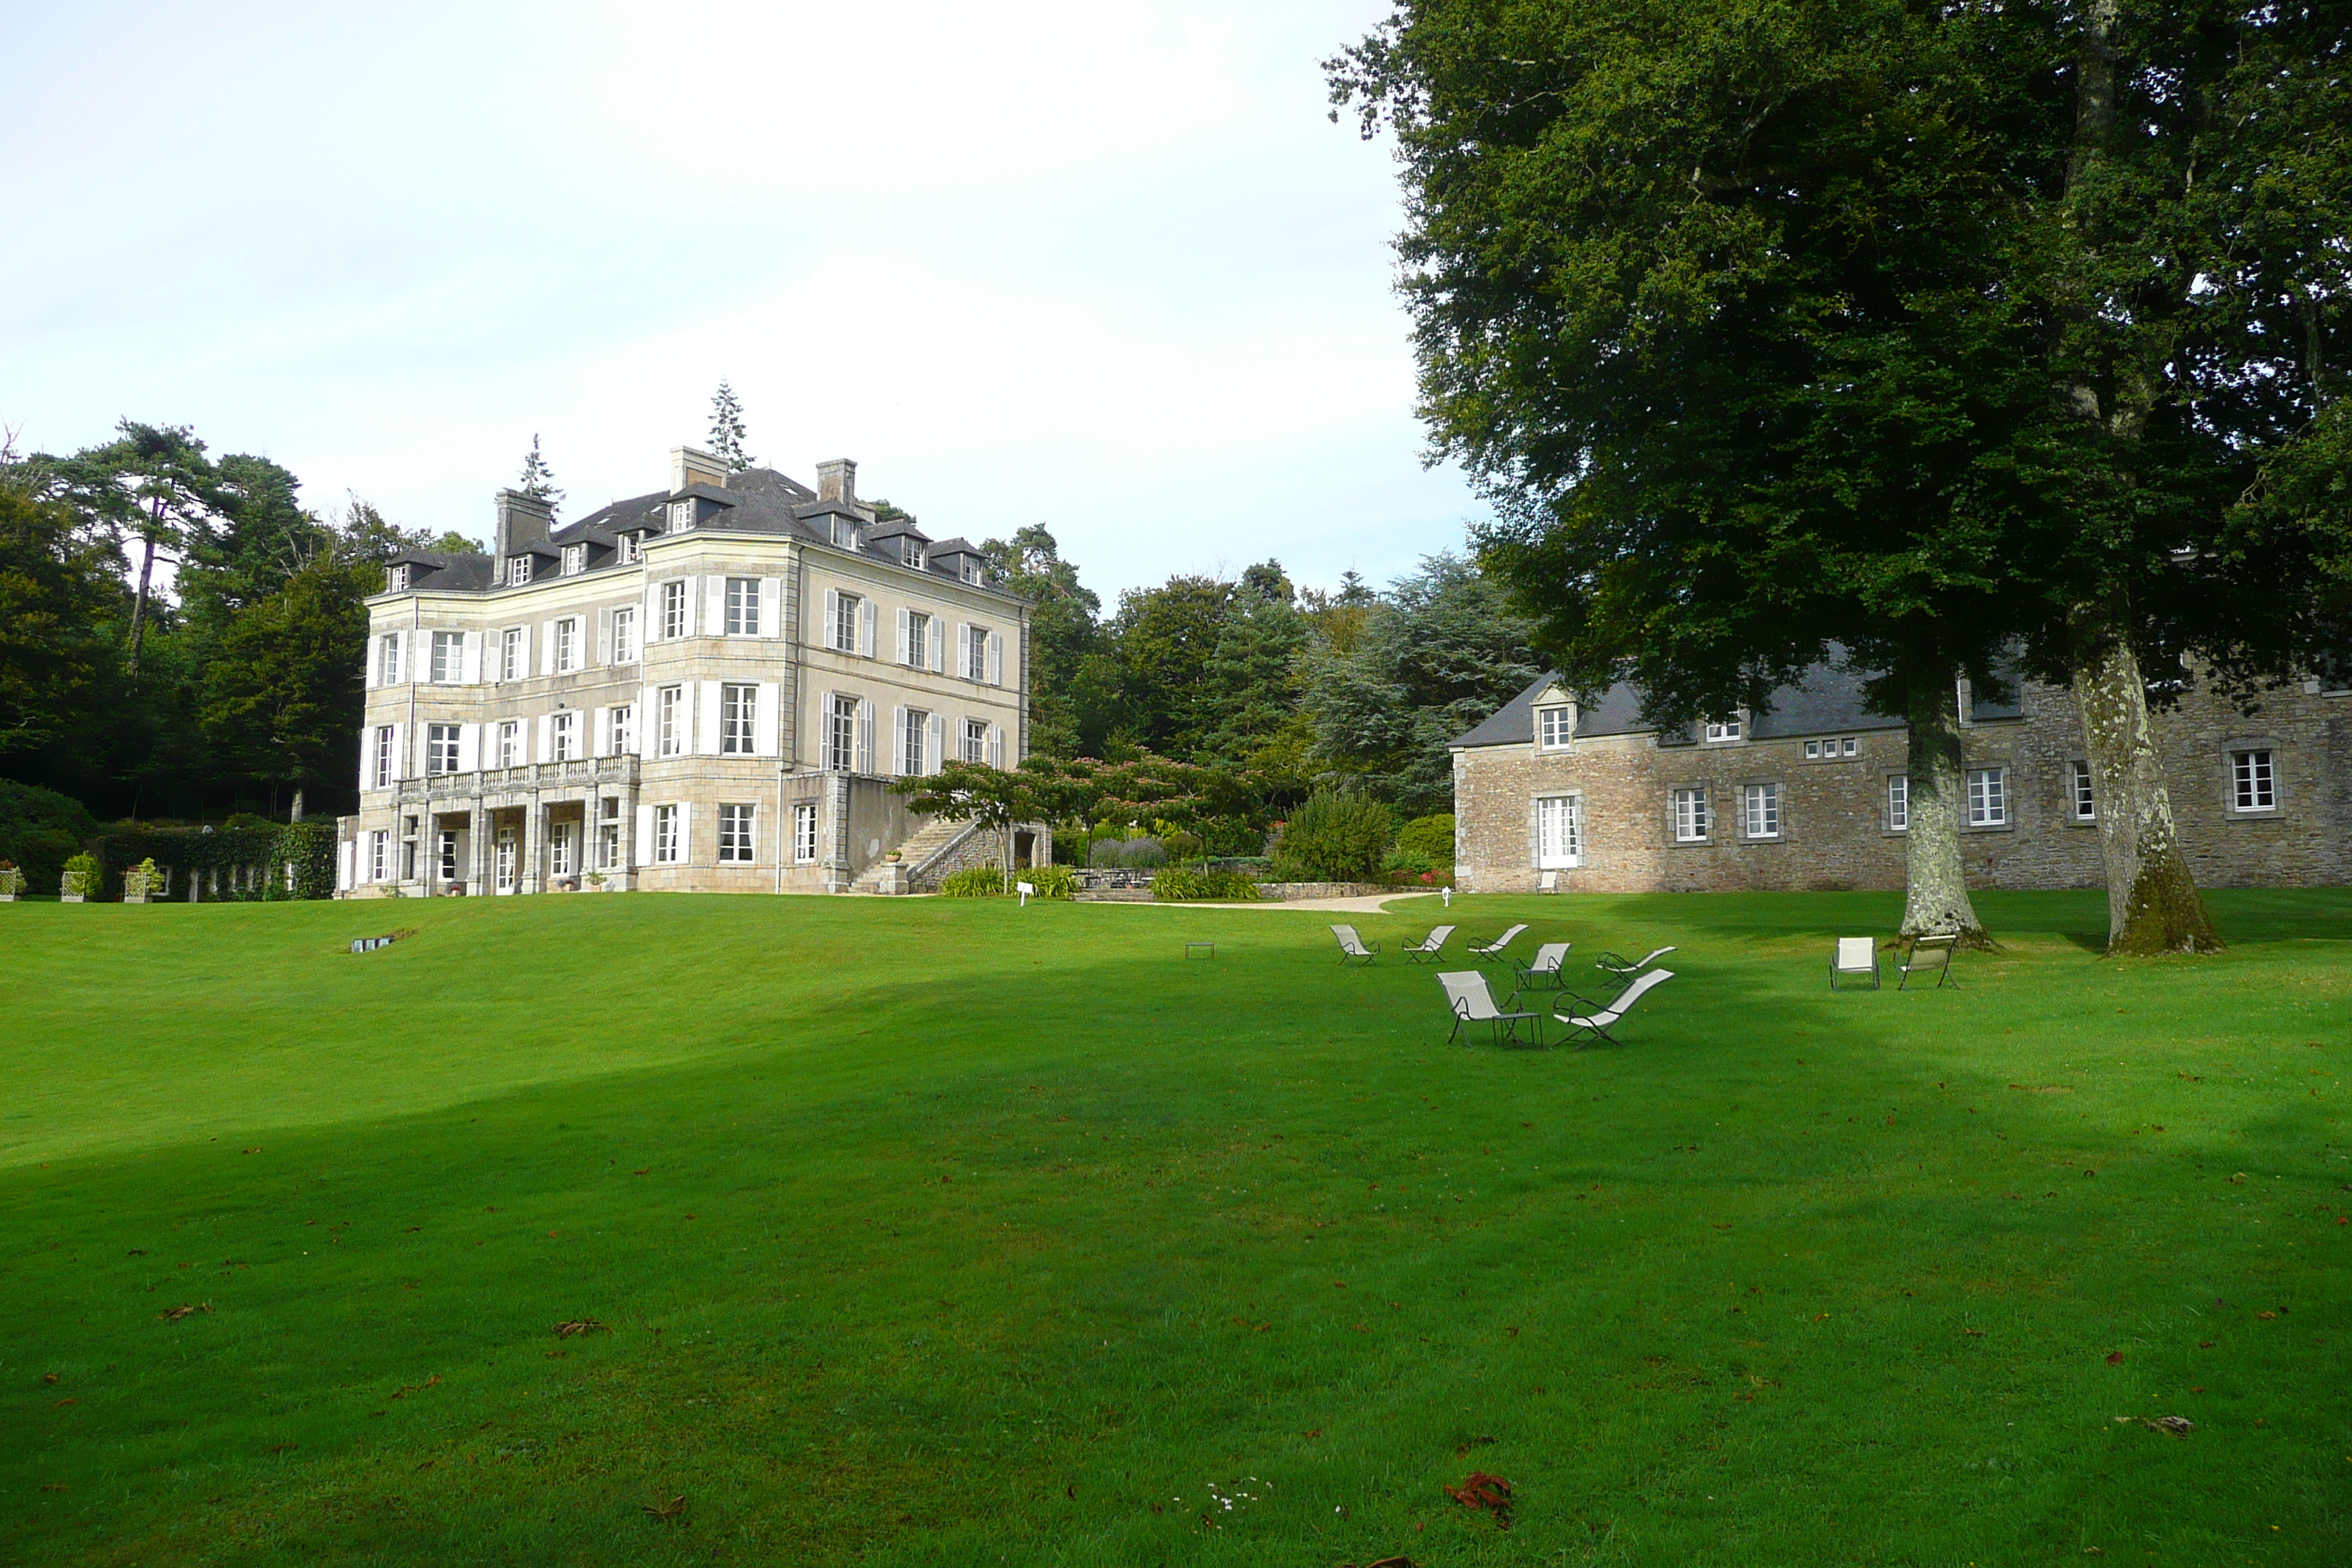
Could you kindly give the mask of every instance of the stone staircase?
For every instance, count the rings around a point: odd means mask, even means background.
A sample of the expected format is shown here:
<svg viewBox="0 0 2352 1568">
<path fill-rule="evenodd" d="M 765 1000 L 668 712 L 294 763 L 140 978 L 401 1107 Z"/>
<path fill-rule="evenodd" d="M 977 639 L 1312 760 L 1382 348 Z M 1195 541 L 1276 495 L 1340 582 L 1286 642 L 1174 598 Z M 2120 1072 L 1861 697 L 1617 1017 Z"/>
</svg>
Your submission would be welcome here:
<svg viewBox="0 0 2352 1568">
<path fill-rule="evenodd" d="M 898 847 L 901 858 L 896 864 L 879 859 L 853 881 L 850 891 L 858 894 L 880 894 L 898 873 L 911 880 L 919 875 L 932 861 L 953 850 L 961 841 L 982 828 L 974 821 L 953 821 L 934 817 Z"/>
</svg>

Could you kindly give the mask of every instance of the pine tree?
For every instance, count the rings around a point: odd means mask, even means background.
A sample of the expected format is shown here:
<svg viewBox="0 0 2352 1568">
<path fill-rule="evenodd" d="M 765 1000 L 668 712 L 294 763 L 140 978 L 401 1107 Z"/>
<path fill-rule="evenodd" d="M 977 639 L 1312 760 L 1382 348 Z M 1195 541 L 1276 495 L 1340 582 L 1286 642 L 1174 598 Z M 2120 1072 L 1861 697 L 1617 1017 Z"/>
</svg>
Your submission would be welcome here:
<svg viewBox="0 0 2352 1568">
<path fill-rule="evenodd" d="M 559 508 L 566 492 L 554 483 L 552 472 L 542 455 L 540 436 L 534 432 L 531 447 L 528 454 L 516 489 L 520 493 L 545 501 L 551 512 Z"/>
<path fill-rule="evenodd" d="M 711 452 L 722 461 L 730 472 L 741 472 L 754 466 L 755 460 L 745 450 L 746 431 L 740 402 L 728 382 L 722 378 L 713 397 L 709 438 Z"/>
</svg>

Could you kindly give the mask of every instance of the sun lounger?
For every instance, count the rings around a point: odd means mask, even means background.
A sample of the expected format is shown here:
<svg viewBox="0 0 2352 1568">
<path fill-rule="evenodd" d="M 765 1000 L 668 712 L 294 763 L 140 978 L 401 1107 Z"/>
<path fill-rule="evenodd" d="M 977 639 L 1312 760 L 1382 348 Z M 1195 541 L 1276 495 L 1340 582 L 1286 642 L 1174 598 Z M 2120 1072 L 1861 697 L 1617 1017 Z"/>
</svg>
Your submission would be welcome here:
<svg viewBox="0 0 2352 1568">
<path fill-rule="evenodd" d="M 1559 873 L 1555 870 L 1546 870 L 1539 875 L 1538 892 L 1543 894 L 1556 894 L 1558 890 L 1558 879 Z"/>
<path fill-rule="evenodd" d="M 1400 949 L 1411 962 L 1421 963 L 1440 953 L 1445 942 L 1457 928 L 1452 925 L 1444 925 L 1433 929 L 1421 942 L 1408 944 Z"/>
<path fill-rule="evenodd" d="M 1528 928 L 1524 924 L 1515 924 L 1489 943 L 1484 944 L 1471 943 L 1466 950 L 1484 963 L 1505 955 L 1505 951 L 1512 941 Z"/>
<path fill-rule="evenodd" d="M 1836 991 L 1840 976 L 1868 976 L 1873 988 L 1880 988 L 1881 978 L 1875 941 L 1867 937 L 1853 938 L 1842 937 L 1837 939 L 1830 968 L 1830 988 Z"/>
<path fill-rule="evenodd" d="M 1650 990 L 1674 977 L 1674 972 L 1654 968 L 1640 975 L 1604 1008 L 1574 995 L 1555 1005 L 1554 1018 L 1573 1029 L 1617 1044 L 1610 1031 Z M 1571 1005 L 1579 1011 L 1565 1011 Z"/>
<path fill-rule="evenodd" d="M 1938 974 L 1935 988 L 1941 988 L 1948 981 L 1957 988 L 1958 982 L 1950 973 L 1950 961 L 1959 941 L 1957 935 L 1916 937 L 1899 971 L 1902 977 L 1898 984 L 1898 991 L 1907 989 L 1907 983 L 1913 974 L 1933 970 Z"/>
<path fill-rule="evenodd" d="M 1561 986 L 1565 956 L 1573 943 L 1564 942 L 1539 945 L 1532 962 L 1524 965 L 1516 965 L 1520 978 L 1512 996 L 1513 1004 L 1520 993 L 1532 988 L 1548 987 L 1556 989 Z"/>
<path fill-rule="evenodd" d="M 1381 949 L 1378 942 L 1366 943 L 1360 938 L 1353 925 L 1334 925 L 1329 928 L 1339 946 L 1343 966 L 1356 962 L 1369 967 Z"/>
<path fill-rule="evenodd" d="M 1604 952 L 1596 962 L 1595 967 L 1625 980 L 1654 964 L 1662 958 L 1677 951 L 1678 947 L 1669 945 L 1654 950 L 1640 959 L 1629 961 L 1614 952 Z"/>
<path fill-rule="evenodd" d="M 1533 1012 L 1509 1011 L 1496 1007 L 1483 972 L 1444 972 L 1437 975 L 1446 993 L 1455 1023 L 1447 1043 L 1460 1037 L 1467 1026 L 1482 1022 L 1489 1025 L 1491 1043 L 1520 1043 L 1519 1026 L 1526 1023 L 1534 1037 L 1527 1043 L 1541 1045 L 1541 1014 Z"/>
</svg>

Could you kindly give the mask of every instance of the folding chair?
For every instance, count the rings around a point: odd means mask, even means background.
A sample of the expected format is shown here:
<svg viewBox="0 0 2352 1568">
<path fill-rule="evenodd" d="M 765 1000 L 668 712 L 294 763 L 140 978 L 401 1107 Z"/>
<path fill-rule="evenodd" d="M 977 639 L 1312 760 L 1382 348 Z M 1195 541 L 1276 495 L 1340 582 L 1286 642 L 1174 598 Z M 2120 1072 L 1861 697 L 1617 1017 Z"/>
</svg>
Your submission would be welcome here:
<svg viewBox="0 0 2352 1568">
<path fill-rule="evenodd" d="M 1915 973 L 1932 968 L 1937 973 L 1937 988 L 1941 988 L 1948 981 L 1956 989 L 1958 984 L 1950 971 L 1950 961 L 1959 940 L 1957 934 L 1916 937 L 1899 971 L 1902 977 L 1898 984 L 1898 991 L 1906 990 L 1910 977 Z"/>
<path fill-rule="evenodd" d="M 1448 1043 L 1461 1037 L 1467 1025 L 1483 1022 L 1490 1026 L 1490 1044 L 1519 1043 L 1518 1025 L 1528 1024 L 1535 1037 L 1531 1044 L 1541 1045 L 1540 1013 L 1504 1010 L 1496 1006 L 1483 972 L 1444 972 L 1437 975 L 1446 993 L 1454 1021 Z"/>
<path fill-rule="evenodd" d="M 1528 928 L 1526 924 L 1514 924 L 1501 935 L 1486 944 L 1471 943 L 1466 950 L 1483 963 L 1506 955 L 1505 951 L 1512 941 Z"/>
<path fill-rule="evenodd" d="M 1669 945 L 1654 950 L 1639 960 L 1629 961 L 1613 952 L 1604 952 L 1595 963 L 1595 968 L 1614 974 L 1622 981 L 1654 964 L 1664 956 L 1678 951 L 1678 947 Z"/>
<path fill-rule="evenodd" d="M 1527 990 L 1547 986 L 1557 990 L 1563 983 L 1564 957 L 1573 943 L 1563 942 L 1540 945 L 1532 962 L 1523 965 L 1515 964 L 1520 978 L 1507 1006 L 1516 1004 L 1518 995 Z"/>
<path fill-rule="evenodd" d="M 1329 928 L 1339 943 L 1343 966 L 1354 962 L 1369 967 L 1381 949 L 1377 942 L 1368 944 L 1361 940 L 1352 925 L 1334 925 Z"/>
<path fill-rule="evenodd" d="M 1547 870 L 1540 873 L 1538 892 L 1543 894 L 1556 894 L 1558 890 L 1558 878 L 1559 874 L 1557 870 Z"/>
<path fill-rule="evenodd" d="M 1869 937 L 1851 938 L 1837 938 L 1830 966 L 1830 988 L 1835 992 L 1840 975 L 1855 976 L 1868 975 L 1874 989 L 1882 986 L 1876 942 Z"/>
<path fill-rule="evenodd" d="M 1584 1011 L 1573 1015 L 1560 1010 L 1565 1004 L 1555 1005 L 1554 1019 L 1574 1029 L 1616 1044 L 1614 1037 L 1609 1032 L 1650 990 L 1674 977 L 1674 972 L 1654 968 L 1641 974 L 1605 1007 L 1598 1007 L 1591 1002 L 1571 995 L 1568 1000 Z"/>
<path fill-rule="evenodd" d="M 1444 925 L 1433 929 L 1422 942 L 1402 946 L 1400 951 L 1412 962 L 1418 963 L 1439 954 L 1445 942 L 1457 928 L 1452 925 Z"/>
</svg>

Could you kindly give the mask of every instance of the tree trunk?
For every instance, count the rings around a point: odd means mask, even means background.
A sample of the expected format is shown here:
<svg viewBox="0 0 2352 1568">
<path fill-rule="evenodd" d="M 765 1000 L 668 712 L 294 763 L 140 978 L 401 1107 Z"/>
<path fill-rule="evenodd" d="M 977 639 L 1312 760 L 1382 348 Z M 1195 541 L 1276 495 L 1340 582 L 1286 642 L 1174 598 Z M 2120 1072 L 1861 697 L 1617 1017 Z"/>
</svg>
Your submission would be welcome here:
<svg viewBox="0 0 2352 1568">
<path fill-rule="evenodd" d="M 138 674 L 143 638 L 143 625 L 150 595 L 150 586 L 156 547 L 153 538 L 142 540 L 142 553 L 136 588 L 133 618 L 131 630 L 127 672 L 134 680 Z"/>
<path fill-rule="evenodd" d="M 2077 652 L 2073 682 L 2093 776 L 2095 807 L 2108 883 L 2111 955 L 2219 952 L 2222 947 L 2179 845 L 2147 704 L 2145 686 L 2136 652 L 2116 626 L 2116 617 L 2087 605 L 2076 612 Z"/>
<path fill-rule="evenodd" d="M 1990 946 L 1990 940 L 1975 913 L 1968 893 L 1959 837 L 1962 791 L 1961 753 L 1957 721 L 1957 680 L 1949 672 L 1913 681 L 1907 698 L 1908 774 L 1906 788 L 1906 905 L 1900 933 L 1906 936 L 1958 935 L 1969 946 Z"/>
</svg>

